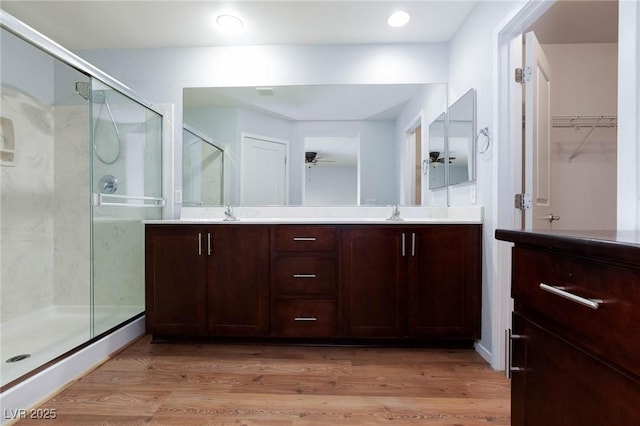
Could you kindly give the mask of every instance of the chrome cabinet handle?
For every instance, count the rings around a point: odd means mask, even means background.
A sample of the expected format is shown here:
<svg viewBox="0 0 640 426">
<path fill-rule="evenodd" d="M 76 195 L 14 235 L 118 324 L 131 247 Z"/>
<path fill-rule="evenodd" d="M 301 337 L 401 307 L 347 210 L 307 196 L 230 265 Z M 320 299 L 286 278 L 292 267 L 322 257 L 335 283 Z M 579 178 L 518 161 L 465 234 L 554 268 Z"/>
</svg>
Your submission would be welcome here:
<svg viewBox="0 0 640 426">
<path fill-rule="evenodd" d="M 315 321 L 318 319 L 315 317 L 296 317 L 295 316 L 294 321 Z"/>
<path fill-rule="evenodd" d="M 564 289 L 564 288 L 556 286 L 552 286 L 544 283 L 540 283 L 539 286 L 541 290 L 551 293 L 571 301 L 590 308 L 595 310 L 599 308 L 600 304 L 605 303 L 600 299 L 590 299 L 579 296 L 569 292 Z"/>
<path fill-rule="evenodd" d="M 506 351 L 506 366 L 505 371 L 506 377 L 510 379 L 513 372 L 527 371 L 526 369 L 521 367 L 514 367 L 512 364 L 513 345 L 513 340 L 518 340 L 525 339 L 525 336 L 512 334 L 512 330 L 507 328 L 505 335 L 506 343 L 505 347 Z"/>
<path fill-rule="evenodd" d="M 411 255 L 413 257 L 415 257 L 416 239 L 416 234 L 414 233 L 412 233 L 412 238 Z"/>
<path fill-rule="evenodd" d="M 212 253 L 212 248 L 211 233 L 207 233 L 207 247 L 208 255 L 209 257 Z"/>
<path fill-rule="evenodd" d="M 405 257 L 406 253 L 405 252 L 405 233 L 402 233 L 401 244 L 401 253 L 402 257 Z"/>
<path fill-rule="evenodd" d="M 318 276 L 315 274 L 293 274 L 293 277 L 296 278 L 315 278 Z"/>
<path fill-rule="evenodd" d="M 198 233 L 198 255 L 201 256 L 202 254 L 202 234 L 200 233 Z"/>
<path fill-rule="evenodd" d="M 296 241 L 316 241 L 316 238 L 314 237 L 294 237 L 293 240 Z"/>
</svg>

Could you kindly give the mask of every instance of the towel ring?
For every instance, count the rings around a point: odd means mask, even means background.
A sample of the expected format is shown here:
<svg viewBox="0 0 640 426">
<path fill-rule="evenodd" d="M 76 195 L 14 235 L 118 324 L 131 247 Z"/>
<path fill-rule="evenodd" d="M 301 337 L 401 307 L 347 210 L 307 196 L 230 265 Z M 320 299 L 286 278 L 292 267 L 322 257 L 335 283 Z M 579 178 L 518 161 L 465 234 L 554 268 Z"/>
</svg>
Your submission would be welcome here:
<svg viewBox="0 0 640 426">
<path fill-rule="evenodd" d="M 480 154 L 483 154 L 487 152 L 490 146 L 490 138 L 489 131 L 488 127 L 483 127 L 479 132 L 476 137 L 476 143 L 477 149 Z M 484 142 L 480 145 L 479 140 L 481 136 L 483 136 Z"/>
</svg>

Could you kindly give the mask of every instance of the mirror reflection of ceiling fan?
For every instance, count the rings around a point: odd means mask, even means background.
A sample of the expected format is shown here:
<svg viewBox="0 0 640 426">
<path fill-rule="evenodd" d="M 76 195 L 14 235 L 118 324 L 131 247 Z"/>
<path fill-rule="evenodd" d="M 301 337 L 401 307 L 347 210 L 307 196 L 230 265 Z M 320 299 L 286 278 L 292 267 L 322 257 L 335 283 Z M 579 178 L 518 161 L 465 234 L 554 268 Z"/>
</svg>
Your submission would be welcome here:
<svg viewBox="0 0 640 426">
<path fill-rule="evenodd" d="M 429 163 L 440 163 L 444 164 L 445 161 L 444 156 L 441 156 L 441 153 L 437 151 L 431 151 L 429 154 Z M 450 165 L 453 162 L 451 161 L 456 159 L 456 157 L 449 157 L 449 161 Z"/>
<path fill-rule="evenodd" d="M 325 157 L 318 156 L 318 153 L 313 151 L 308 151 L 306 152 L 305 153 L 305 164 L 308 166 L 316 165 L 319 162 L 336 162 L 332 160 L 326 160 L 324 159 Z"/>
</svg>

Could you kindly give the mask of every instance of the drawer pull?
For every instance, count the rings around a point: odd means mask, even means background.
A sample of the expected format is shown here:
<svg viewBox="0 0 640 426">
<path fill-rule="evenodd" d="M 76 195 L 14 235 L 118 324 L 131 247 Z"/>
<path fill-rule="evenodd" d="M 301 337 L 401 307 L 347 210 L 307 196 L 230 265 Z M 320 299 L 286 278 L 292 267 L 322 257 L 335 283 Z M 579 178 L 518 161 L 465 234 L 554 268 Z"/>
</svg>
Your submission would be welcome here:
<svg viewBox="0 0 640 426">
<path fill-rule="evenodd" d="M 592 309 L 598 309 L 603 300 L 599 299 L 589 299 L 581 297 L 566 291 L 563 288 L 549 285 L 544 283 L 540 283 L 540 289 L 559 296 Z"/>
<path fill-rule="evenodd" d="M 293 277 L 296 278 L 315 278 L 318 276 L 315 274 L 294 274 Z"/>
<path fill-rule="evenodd" d="M 318 319 L 315 317 L 296 317 L 295 316 L 294 321 L 315 321 Z"/>
<path fill-rule="evenodd" d="M 505 374 L 508 379 L 512 379 L 512 373 L 526 371 L 526 368 L 520 367 L 514 367 L 512 363 L 513 359 L 513 340 L 521 340 L 526 339 L 524 335 L 513 334 L 511 329 L 507 329 L 505 333 L 505 343 L 506 357 L 505 355 L 506 363 Z"/>
<path fill-rule="evenodd" d="M 294 237 L 293 240 L 296 241 L 316 241 L 316 238 L 314 237 Z"/>
</svg>

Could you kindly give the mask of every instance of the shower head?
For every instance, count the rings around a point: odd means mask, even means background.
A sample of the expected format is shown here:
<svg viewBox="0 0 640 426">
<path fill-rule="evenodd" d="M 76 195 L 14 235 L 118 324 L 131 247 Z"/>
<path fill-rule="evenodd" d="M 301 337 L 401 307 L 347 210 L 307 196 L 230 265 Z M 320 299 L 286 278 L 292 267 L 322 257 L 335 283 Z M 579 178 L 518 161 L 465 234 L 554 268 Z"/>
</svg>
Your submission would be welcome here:
<svg viewBox="0 0 640 426">
<path fill-rule="evenodd" d="M 91 87 L 90 83 L 86 82 L 75 82 L 75 89 L 78 94 L 86 100 L 90 101 Z M 92 101 L 95 103 L 104 103 L 105 99 L 104 92 L 100 91 L 93 91 L 93 97 Z"/>
</svg>

